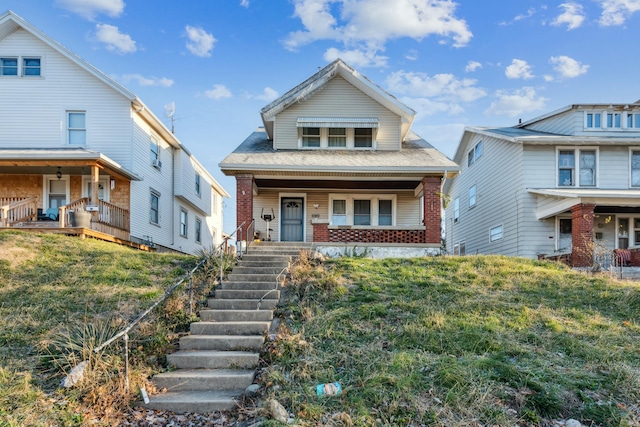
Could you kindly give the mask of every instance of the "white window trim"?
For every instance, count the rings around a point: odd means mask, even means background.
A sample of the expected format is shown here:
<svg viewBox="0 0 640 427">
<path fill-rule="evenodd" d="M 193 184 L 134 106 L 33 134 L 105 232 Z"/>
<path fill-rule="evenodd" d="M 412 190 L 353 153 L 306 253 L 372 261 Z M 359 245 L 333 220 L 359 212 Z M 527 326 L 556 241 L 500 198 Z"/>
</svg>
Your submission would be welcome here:
<svg viewBox="0 0 640 427">
<path fill-rule="evenodd" d="M 588 110 L 584 111 L 583 122 L 583 127 L 585 131 L 599 131 L 605 128 L 606 116 L 607 110 Z M 598 127 L 592 126 L 594 127 L 587 127 L 587 114 L 600 114 L 600 126 Z"/>
<path fill-rule="evenodd" d="M 202 176 L 197 172 L 195 173 L 194 186 L 194 190 L 195 194 L 199 197 L 202 197 Z"/>
<path fill-rule="evenodd" d="M 203 228 L 202 226 L 203 222 L 200 218 L 196 216 L 194 222 L 194 241 L 197 243 L 201 244 L 202 242 L 202 234 Z M 199 225 L 199 234 L 198 231 L 198 223 Z"/>
<path fill-rule="evenodd" d="M 465 256 L 466 254 L 466 241 L 464 240 L 459 240 L 461 241 L 454 242 L 453 249 L 453 255 L 456 256 Z M 460 249 L 463 245 L 465 248 L 465 252 L 463 255 L 460 250 Z"/>
<path fill-rule="evenodd" d="M 563 220 L 572 220 L 572 216 L 561 215 L 556 217 L 555 224 L 555 251 L 559 251 L 567 248 L 564 248 L 560 247 L 560 221 Z M 571 251 L 571 248 L 568 248 L 569 252 Z"/>
<path fill-rule="evenodd" d="M 43 175 L 43 209 L 45 212 L 49 204 L 49 181 L 53 181 L 58 180 L 57 175 Z M 62 175 L 60 179 L 61 180 L 65 181 L 66 198 L 68 204 L 69 203 L 70 197 L 70 175 Z"/>
<path fill-rule="evenodd" d="M 40 54 L 28 55 L 7 55 L 0 55 L 0 57 L 8 59 L 17 59 L 17 73 L 15 76 L 11 75 L 0 75 L 0 78 L 19 78 L 36 79 L 40 79 L 44 77 L 45 73 L 44 65 L 45 63 L 45 56 Z M 24 59 L 40 59 L 40 75 L 24 75 Z"/>
<path fill-rule="evenodd" d="M 156 160 L 160 161 L 161 159 L 161 149 L 160 142 L 159 138 L 154 135 L 149 135 L 149 146 L 150 160 L 152 161 Z M 157 152 L 152 151 L 152 147 L 155 145 L 157 148 Z M 155 154 L 155 157 L 152 155 Z"/>
<path fill-rule="evenodd" d="M 160 226 L 161 216 L 161 193 L 153 189 L 150 189 L 149 198 L 149 223 L 156 226 Z M 151 195 L 155 195 L 158 200 L 157 217 L 157 222 L 153 222 L 151 218 L 152 207 L 151 204 Z"/>
<path fill-rule="evenodd" d="M 491 242 L 495 242 L 501 240 L 503 240 L 504 236 L 504 231 L 503 224 L 499 224 L 489 229 L 489 241 Z M 494 238 L 493 233 L 493 231 L 499 229 L 500 229 L 500 234 L 499 232 L 500 237 L 496 238 Z"/>
<path fill-rule="evenodd" d="M 469 186 L 468 195 L 468 208 L 471 209 L 477 206 L 478 196 L 477 189 L 477 185 L 475 184 L 470 187 Z M 473 205 L 471 202 L 471 189 L 474 189 L 473 201 Z"/>
<path fill-rule="evenodd" d="M 640 111 L 636 110 L 630 111 L 625 111 L 623 115 L 623 119 L 622 128 L 627 129 L 633 131 L 640 131 Z M 632 123 L 631 127 L 628 126 L 629 117 L 631 117 Z"/>
<path fill-rule="evenodd" d="M 483 140 L 480 140 L 468 151 L 467 156 L 467 167 L 471 167 L 472 166 L 482 157 L 483 157 L 484 151 L 484 147 Z M 481 147 L 480 154 L 479 156 L 478 154 L 478 147 Z"/>
<path fill-rule="evenodd" d="M 67 108 L 64 112 L 64 141 L 65 145 L 73 147 L 87 147 L 89 144 L 89 111 L 85 108 Z M 71 128 L 69 126 L 69 113 L 84 113 L 85 123 L 84 132 L 85 130 L 85 139 L 84 144 L 71 144 L 69 137 Z"/>
<path fill-rule="evenodd" d="M 302 231 L 303 241 L 306 241 L 307 223 L 307 217 L 308 213 L 307 204 L 307 193 L 279 193 L 278 202 L 278 211 L 276 220 L 278 221 L 278 241 L 280 241 L 282 237 L 281 235 L 282 229 L 281 223 L 282 213 L 282 198 L 302 198 L 303 208 L 303 214 L 302 223 L 303 229 Z"/>
<path fill-rule="evenodd" d="M 454 223 L 458 223 L 460 218 L 459 200 L 459 196 L 454 199 L 454 205 L 453 209 L 454 211 L 453 215 Z"/>
<path fill-rule="evenodd" d="M 555 170 L 556 177 L 555 178 L 557 188 L 599 188 L 600 171 L 599 158 L 599 147 L 595 146 L 586 146 L 582 147 L 572 146 L 561 147 L 556 147 Z M 596 176 L 594 185 L 582 186 L 580 184 L 580 161 L 579 156 L 581 151 L 595 151 L 596 160 L 595 171 Z M 559 159 L 560 151 L 574 151 L 574 185 L 560 185 L 559 178 Z"/>
<path fill-rule="evenodd" d="M 189 226 L 189 213 L 187 209 L 182 207 L 181 207 L 179 211 L 179 235 L 184 238 L 188 238 Z M 183 231 L 183 225 L 182 218 L 184 212 L 185 223 L 184 221 L 184 234 Z"/>
<path fill-rule="evenodd" d="M 346 200 L 346 226 L 358 228 L 364 227 L 365 228 L 377 227 L 381 228 L 396 227 L 397 205 L 397 195 L 393 194 L 362 194 L 340 193 L 329 193 L 329 202 L 327 215 L 331 226 L 335 225 L 331 223 L 333 215 L 332 209 L 334 200 Z M 370 204 L 371 225 L 354 225 L 354 207 L 353 200 L 370 200 Z M 379 225 L 379 200 L 392 200 L 392 225 Z"/>
<path fill-rule="evenodd" d="M 104 196 L 103 201 L 108 202 L 110 201 L 110 177 L 106 176 L 108 177 L 103 178 L 99 178 L 99 184 L 103 184 Z M 82 176 L 82 197 L 90 197 L 92 195 L 87 193 L 88 189 L 88 183 L 92 180 L 90 176 Z"/>
<path fill-rule="evenodd" d="M 372 127 L 372 147 L 354 147 L 354 140 L 355 128 L 344 126 L 346 130 L 346 147 L 332 147 L 328 145 L 329 135 L 329 127 L 311 126 L 307 126 L 303 127 L 298 127 L 298 148 L 302 150 L 346 150 L 371 151 L 377 149 L 377 128 Z M 320 147 L 308 147 L 303 145 L 303 129 L 309 127 L 319 127 L 320 131 Z M 337 126 L 333 128 L 338 128 Z"/>
<path fill-rule="evenodd" d="M 638 147 L 629 147 L 629 157 L 628 162 L 629 160 L 628 168 L 629 188 L 640 188 L 640 185 L 637 186 L 633 186 L 632 175 L 632 160 L 633 152 L 636 151 L 640 153 L 640 147 L 636 146 Z"/>
</svg>

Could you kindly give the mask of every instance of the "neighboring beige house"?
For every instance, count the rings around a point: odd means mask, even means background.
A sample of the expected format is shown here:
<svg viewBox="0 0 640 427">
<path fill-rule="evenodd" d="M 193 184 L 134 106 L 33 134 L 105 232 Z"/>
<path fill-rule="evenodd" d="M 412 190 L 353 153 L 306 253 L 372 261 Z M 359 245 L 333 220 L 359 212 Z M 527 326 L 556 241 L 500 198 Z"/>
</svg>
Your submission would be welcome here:
<svg viewBox="0 0 640 427">
<path fill-rule="evenodd" d="M 342 61 L 336 60 L 261 110 L 264 127 L 257 130 L 219 164 L 224 174 L 237 177 L 237 224 L 245 230 L 254 229 L 258 238 L 276 241 L 312 242 L 328 251 L 341 249 L 347 246 L 386 248 L 386 253 L 396 250 L 416 249 L 420 254 L 438 252 L 441 241 L 441 187 L 443 180 L 457 174 L 458 166 L 411 130 L 415 112 Z M 268 230 L 265 215 L 272 215 Z M 244 233 L 243 241 L 253 237 Z"/>
<path fill-rule="evenodd" d="M 10 11 L 0 15 L 0 199 L 0 227 L 9 228 L 19 227 L 44 231 L 88 234 L 96 237 L 188 253 L 192 253 L 222 242 L 222 197 L 230 197 L 204 167 L 143 103 L 134 94 Z M 71 222 L 80 209 L 91 212 L 91 223 L 80 225 Z"/>
<path fill-rule="evenodd" d="M 628 104 L 588 104 L 572 105 L 512 127 L 502 128 L 466 127 L 453 160 L 461 164 L 461 174 L 445 183 L 444 190 L 450 199 L 446 212 L 446 249 L 452 254 L 500 254 L 533 258 L 562 258 L 575 267 L 591 266 L 595 256 L 608 252 L 614 261 L 640 266 L 640 102 Z"/>
</svg>

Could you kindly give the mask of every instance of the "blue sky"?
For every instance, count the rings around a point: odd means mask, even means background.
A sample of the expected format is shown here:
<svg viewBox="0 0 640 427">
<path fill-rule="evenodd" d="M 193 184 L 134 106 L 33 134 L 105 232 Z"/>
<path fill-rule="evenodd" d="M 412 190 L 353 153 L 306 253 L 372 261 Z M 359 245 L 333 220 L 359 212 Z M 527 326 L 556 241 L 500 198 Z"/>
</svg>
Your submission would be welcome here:
<svg viewBox="0 0 640 427">
<path fill-rule="evenodd" d="M 261 124 L 259 109 L 339 57 L 418 112 L 412 129 L 449 157 L 453 155 L 464 126 L 508 126 L 574 103 L 629 103 L 640 99 L 638 45 L 640 41 L 640 0 L 572 0 L 544 2 L 521 0 L 194 0 L 0 0 L 0 11 L 10 9 L 138 95 L 171 128 L 171 121 L 165 117 L 165 107 L 173 102 L 175 134 L 230 193 L 235 195 L 235 181 L 223 176 L 216 165 Z M 235 199 L 226 200 L 225 230 L 234 229 Z"/>
</svg>

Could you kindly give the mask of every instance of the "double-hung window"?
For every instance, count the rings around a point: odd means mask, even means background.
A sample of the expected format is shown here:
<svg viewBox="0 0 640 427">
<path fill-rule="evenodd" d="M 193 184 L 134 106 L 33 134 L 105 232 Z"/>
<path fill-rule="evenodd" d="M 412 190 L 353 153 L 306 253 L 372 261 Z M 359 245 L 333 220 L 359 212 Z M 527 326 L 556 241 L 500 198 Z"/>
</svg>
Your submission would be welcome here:
<svg viewBox="0 0 640 427">
<path fill-rule="evenodd" d="M 329 215 L 331 226 L 393 226 L 395 221 L 394 214 L 395 196 L 379 195 L 374 196 L 362 195 L 353 195 L 335 194 L 330 196 L 330 210 Z"/>
<path fill-rule="evenodd" d="M 183 238 L 188 236 L 188 214 L 186 210 L 181 208 L 180 213 L 180 234 Z"/>
<path fill-rule="evenodd" d="M 67 124 L 68 140 L 68 144 L 73 145 L 86 145 L 86 111 L 67 111 Z"/>
<path fill-rule="evenodd" d="M 460 215 L 459 204 L 459 199 L 457 196 L 454 200 L 454 223 L 457 223 L 459 220 Z"/>
<path fill-rule="evenodd" d="M 302 147 L 308 147 L 319 148 L 321 140 L 320 129 L 319 127 L 302 127 Z"/>
<path fill-rule="evenodd" d="M 195 178 L 195 191 L 196 195 L 201 196 L 201 178 L 200 174 L 196 173 Z"/>
<path fill-rule="evenodd" d="M 0 60 L 0 75 L 5 76 L 18 76 L 18 58 L 12 57 L 2 57 Z"/>
<path fill-rule="evenodd" d="M 469 208 L 471 208 L 475 206 L 476 204 L 476 185 L 473 185 L 473 186 L 469 188 Z"/>
<path fill-rule="evenodd" d="M 346 225 L 347 223 L 346 200 L 342 199 L 334 199 L 332 202 L 332 208 L 331 225 Z"/>
<path fill-rule="evenodd" d="M 592 187 L 596 186 L 597 178 L 597 166 L 598 158 L 596 149 L 572 149 L 568 150 L 558 150 L 558 186 L 563 187 L 573 187 L 577 186 L 584 187 Z"/>
<path fill-rule="evenodd" d="M 202 223 L 200 219 L 198 218 L 196 218 L 195 223 L 195 231 L 194 229 L 195 237 L 195 242 L 200 243 L 201 243 L 201 237 Z"/>
<path fill-rule="evenodd" d="M 157 139 L 154 136 L 150 137 L 150 159 L 153 161 L 157 161 L 160 159 L 159 144 Z"/>
<path fill-rule="evenodd" d="M 22 76 L 41 76 L 41 62 L 40 58 L 24 57 L 22 63 Z"/>
<path fill-rule="evenodd" d="M 153 224 L 159 224 L 159 204 L 160 194 L 153 191 L 152 191 L 150 195 L 150 222 Z"/>
<path fill-rule="evenodd" d="M 631 187 L 640 187 L 640 150 L 631 150 L 631 160 L 630 165 L 631 171 L 630 176 L 631 174 Z"/>
<path fill-rule="evenodd" d="M 373 128 L 354 128 L 354 148 L 372 148 L 373 144 Z"/>
<path fill-rule="evenodd" d="M 472 166 L 475 162 L 477 160 L 483 155 L 483 141 L 479 141 L 468 153 L 468 166 Z"/>
<path fill-rule="evenodd" d="M 353 200 L 353 221 L 354 225 L 371 225 L 371 200 Z"/>
<path fill-rule="evenodd" d="M 347 144 L 347 135 L 346 128 L 328 128 L 328 146 L 333 148 L 338 147 L 346 148 Z"/>
<path fill-rule="evenodd" d="M 504 226 L 500 225 L 490 229 L 490 240 L 491 242 L 502 239 L 503 235 L 503 227 Z"/>
</svg>

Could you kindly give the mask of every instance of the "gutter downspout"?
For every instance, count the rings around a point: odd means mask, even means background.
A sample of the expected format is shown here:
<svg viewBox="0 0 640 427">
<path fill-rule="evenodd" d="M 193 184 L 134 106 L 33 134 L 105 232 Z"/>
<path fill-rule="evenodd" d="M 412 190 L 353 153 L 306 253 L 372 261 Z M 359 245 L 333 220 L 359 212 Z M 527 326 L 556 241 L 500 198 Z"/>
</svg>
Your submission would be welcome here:
<svg viewBox="0 0 640 427">
<path fill-rule="evenodd" d="M 172 146 L 172 153 L 171 184 L 171 242 L 172 247 L 175 246 L 175 154 L 176 148 Z"/>
</svg>

